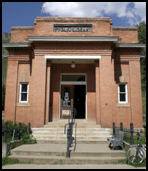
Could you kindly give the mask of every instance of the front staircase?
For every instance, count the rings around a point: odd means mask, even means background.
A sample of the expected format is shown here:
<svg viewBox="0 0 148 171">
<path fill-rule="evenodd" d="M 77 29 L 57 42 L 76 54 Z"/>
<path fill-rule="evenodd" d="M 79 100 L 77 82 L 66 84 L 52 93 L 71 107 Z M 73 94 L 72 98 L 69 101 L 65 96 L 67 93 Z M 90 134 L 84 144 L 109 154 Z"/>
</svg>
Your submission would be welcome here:
<svg viewBox="0 0 148 171">
<path fill-rule="evenodd" d="M 76 132 L 76 143 L 79 144 L 101 144 L 108 143 L 107 138 L 112 136 L 109 134 L 112 134 L 112 129 L 110 128 L 101 128 L 101 126 L 96 124 L 96 122 L 89 121 L 83 120 L 78 120 L 79 119 L 75 120 L 77 124 L 76 130 L 74 125 L 73 134 L 73 138 L 75 135 L 75 130 Z M 64 127 L 68 122 L 68 120 L 60 120 L 56 122 L 49 122 L 48 124 L 41 128 L 32 128 L 32 134 L 35 139 L 36 137 L 37 143 L 46 143 L 63 144 L 67 143 L 67 136 L 68 135 L 64 134 Z"/>
<path fill-rule="evenodd" d="M 112 150 L 108 147 L 109 141 L 108 143 L 107 138 L 111 136 L 112 130 L 111 128 L 102 128 L 94 122 L 89 122 L 85 120 L 76 120 L 77 125 L 76 134 L 76 143 L 77 143 L 75 152 L 71 151 L 71 157 L 69 158 L 66 157 L 67 141 L 67 136 L 64 132 L 64 127 L 67 122 L 66 120 L 62 120 L 55 122 L 51 122 L 41 128 L 32 128 L 32 133 L 33 137 L 37 139 L 37 144 L 23 145 L 11 150 L 11 154 L 13 154 L 8 157 L 17 159 L 23 162 L 28 162 L 42 164 L 99 164 L 105 164 L 114 162 L 125 159 L 125 150 Z M 75 135 L 75 127 L 73 133 L 73 138 Z M 73 147 L 70 149 L 73 150 Z"/>
</svg>

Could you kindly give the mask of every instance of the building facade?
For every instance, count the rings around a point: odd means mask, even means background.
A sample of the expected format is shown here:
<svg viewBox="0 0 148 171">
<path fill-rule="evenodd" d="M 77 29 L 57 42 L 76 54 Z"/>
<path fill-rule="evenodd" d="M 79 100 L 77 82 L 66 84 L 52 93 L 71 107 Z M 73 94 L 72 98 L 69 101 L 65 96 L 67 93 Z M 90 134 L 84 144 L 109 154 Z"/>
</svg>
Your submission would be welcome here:
<svg viewBox="0 0 148 171">
<path fill-rule="evenodd" d="M 11 120 L 15 122 L 23 122 L 27 124 L 30 122 L 32 127 L 42 127 L 49 122 L 54 122 L 63 119 L 67 119 L 73 106 L 77 111 L 75 119 L 84 119 L 94 121 L 103 127 L 112 127 L 113 121 L 118 127 L 122 121 L 124 127 L 128 127 L 132 121 L 135 128 L 143 128 L 142 107 L 141 82 L 140 65 L 140 52 L 144 45 L 138 43 L 138 31 L 136 27 L 114 27 L 111 18 L 62 18 L 39 17 L 35 21 L 33 27 L 11 27 L 11 38 L 10 43 L 4 45 L 9 52 L 7 64 L 6 96 L 5 101 L 5 114 L 4 121 Z"/>
</svg>

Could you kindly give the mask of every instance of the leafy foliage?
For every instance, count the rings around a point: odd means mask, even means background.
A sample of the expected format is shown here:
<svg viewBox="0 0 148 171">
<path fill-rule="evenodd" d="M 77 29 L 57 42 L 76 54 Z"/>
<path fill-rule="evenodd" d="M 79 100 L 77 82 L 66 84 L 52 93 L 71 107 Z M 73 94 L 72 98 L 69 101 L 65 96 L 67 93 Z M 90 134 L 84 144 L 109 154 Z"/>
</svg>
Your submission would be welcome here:
<svg viewBox="0 0 148 171">
<path fill-rule="evenodd" d="M 3 157 L 2 160 L 2 166 L 6 165 L 7 164 L 13 164 L 20 163 L 18 159 L 14 159 L 7 157 Z"/>
<path fill-rule="evenodd" d="M 143 48 L 140 54 L 144 56 L 145 56 L 143 59 L 142 57 L 140 64 L 141 62 L 141 75 L 142 91 L 145 92 L 146 92 L 146 47 L 144 48 Z M 139 23 L 140 24 L 135 27 L 138 27 L 138 37 L 139 43 L 147 44 L 146 43 L 146 24 L 144 20 L 143 22 Z"/>
<path fill-rule="evenodd" d="M 23 144 L 33 144 L 37 142 L 35 141 L 37 140 L 33 139 L 32 138 L 29 134 L 27 129 L 28 127 L 28 125 L 25 125 L 23 122 L 21 125 L 21 139 L 23 139 L 22 145 Z M 15 128 L 15 133 L 14 140 L 17 140 L 18 138 L 18 132 L 19 124 L 17 123 L 13 123 L 13 121 L 8 121 L 7 128 L 8 128 L 7 135 L 8 139 L 7 142 L 12 141 L 13 131 Z M 4 130 L 4 123 L 2 120 L 2 130 Z M 2 133 L 2 138 L 4 135 L 4 133 Z"/>
<path fill-rule="evenodd" d="M 4 110 L 5 98 L 5 84 L 3 84 L 2 87 L 2 110 Z"/>
</svg>

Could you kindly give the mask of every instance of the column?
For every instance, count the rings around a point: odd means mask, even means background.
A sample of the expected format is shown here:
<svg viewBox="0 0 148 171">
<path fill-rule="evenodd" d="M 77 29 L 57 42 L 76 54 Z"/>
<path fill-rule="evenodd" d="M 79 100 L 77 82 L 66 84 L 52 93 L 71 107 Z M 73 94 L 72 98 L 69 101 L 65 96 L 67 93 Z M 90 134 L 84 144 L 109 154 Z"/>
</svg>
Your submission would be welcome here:
<svg viewBox="0 0 148 171">
<path fill-rule="evenodd" d="M 100 120 L 101 122 L 100 118 L 101 120 L 100 115 L 100 94 L 99 90 L 100 92 L 100 87 L 99 82 L 100 84 L 99 80 L 100 82 L 99 77 L 99 60 L 95 61 L 95 80 L 96 94 L 96 122 L 97 124 L 101 124 Z"/>
<path fill-rule="evenodd" d="M 101 58 L 99 62 L 100 74 L 100 104 L 101 116 L 100 114 L 101 120 L 101 126 L 104 127 L 112 127 L 112 120 L 113 122 L 112 114 L 113 96 L 113 91 L 114 71 L 113 62 L 111 58 L 111 53 L 109 53 L 107 54 L 105 56 L 105 54 L 101 56 Z"/>
<path fill-rule="evenodd" d="M 5 113 L 4 122 L 10 120 L 14 122 L 16 121 L 16 102 L 17 86 L 18 69 L 18 61 L 13 61 L 13 59 L 8 59 L 11 57 L 8 57 L 7 66 L 7 75 L 6 86 L 5 103 Z"/>
<path fill-rule="evenodd" d="M 49 120 L 49 115 L 50 109 L 49 111 L 50 105 L 49 106 L 50 102 L 50 77 L 51 65 L 51 61 L 47 61 L 47 65 L 46 80 L 46 122 L 44 123 L 48 124 Z"/>
<path fill-rule="evenodd" d="M 140 63 L 140 57 L 138 57 L 136 61 L 136 58 L 134 61 L 134 59 L 129 62 L 130 68 L 130 80 L 131 96 L 131 121 L 133 122 L 134 126 L 134 128 L 141 128 L 143 127 L 143 123 L 142 108 L 142 99 L 141 84 L 141 80 Z"/>
<path fill-rule="evenodd" d="M 45 123 L 46 102 L 45 102 L 46 78 L 46 60 L 43 54 L 38 51 L 35 48 L 34 53 L 34 59 L 32 61 L 32 95 L 32 99 L 33 101 L 31 106 L 32 108 L 32 121 L 33 127 L 43 127 Z"/>
</svg>

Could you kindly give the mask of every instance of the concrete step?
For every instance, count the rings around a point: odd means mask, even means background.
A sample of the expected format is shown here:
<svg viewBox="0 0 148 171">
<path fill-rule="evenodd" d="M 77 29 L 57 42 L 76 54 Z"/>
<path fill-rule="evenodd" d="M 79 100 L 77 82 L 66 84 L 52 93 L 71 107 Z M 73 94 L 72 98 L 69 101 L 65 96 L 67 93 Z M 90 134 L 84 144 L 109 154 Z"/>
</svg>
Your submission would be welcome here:
<svg viewBox="0 0 148 171">
<path fill-rule="evenodd" d="M 79 123 L 78 125 L 77 123 L 77 127 L 80 128 L 85 128 L 86 127 L 91 128 L 92 127 L 101 128 L 101 126 L 100 125 L 96 125 L 88 124 L 89 125 Z M 44 128 L 52 128 L 59 127 L 64 128 L 65 126 L 65 124 L 61 124 L 57 125 L 56 126 L 54 125 L 44 125 Z"/>
<path fill-rule="evenodd" d="M 102 133 L 100 132 L 106 133 L 104 132 L 108 133 L 112 133 L 112 129 L 108 128 L 76 128 L 76 132 L 85 132 L 90 133 L 95 132 L 95 133 L 99 132 Z M 32 128 L 33 133 L 42 132 L 40 131 L 44 132 L 48 132 L 46 133 L 51 132 L 58 132 L 56 131 L 63 133 L 64 133 L 64 128 Z M 74 127 L 73 132 L 75 132 L 75 128 Z"/>
<path fill-rule="evenodd" d="M 91 121 L 83 119 L 75 119 L 75 123 L 82 123 L 86 124 L 84 123 L 89 124 L 96 124 L 96 121 Z M 52 124 L 56 123 L 63 124 L 67 124 L 68 123 L 68 119 L 61 119 L 59 120 L 58 120 L 54 122 L 48 122 L 48 124 Z"/>
<path fill-rule="evenodd" d="M 96 124 L 96 122 L 94 121 L 89 121 L 80 119 L 76 119 L 75 122 L 76 124 L 77 122 L 77 127 L 82 127 L 82 128 L 87 126 L 88 127 L 94 127 L 94 126 L 98 128 L 102 127 L 101 126 Z M 63 127 L 64 129 L 65 124 L 68 124 L 68 120 L 67 119 L 65 120 L 60 120 L 56 122 L 49 122 L 48 124 L 44 125 L 45 128 L 48 127 L 46 128 L 51 127 L 49 128 L 56 127 Z"/>
<path fill-rule="evenodd" d="M 101 152 L 97 153 L 93 152 L 71 152 L 71 157 L 87 157 L 85 156 L 90 157 L 125 157 L 125 153 L 122 151 L 120 152 L 119 150 L 118 152 L 114 151 L 115 152 Z M 50 151 L 26 151 L 16 150 L 18 151 L 13 151 L 13 155 L 17 156 L 15 155 L 29 156 L 27 155 L 32 156 L 65 156 L 66 158 L 66 152 L 62 152 Z"/>
<path fill-rule="evenodd" d="M 68 158 L 59 156 L 23 156 L 19 155 L 19 157 L 16 155 L 12 155 L 11 158 L 16 158 L 20 161 L 23 162 L 31 162 L 37 164 L 104 164 L 113 162 L 117 161 L 121 159 L 125 159 L 125 157 L 94 157 L 96 158 L 88 157 L 72 157 Z"/>
<path fill-rule="evenodd" d="M 92 135 L 94 134 L 87 136 L 89 135 L 76 135 L 76 139 L 83 138 L 94 139 L 92 138 L 96 139 L 99 138 L 97 139 L 102 138 L 107 138 L 112 136 L 102 135 L 94 135 L 96 134 Z M 64 139 L 68 137 L 67 136 L 66 134 L 60 135 L 53 135 L 55 134 L 48 135 L 44 135 L 40 134 L 42 135 L 34 135 L 35 138 L 50 138 L 55 137 L 61 139 L 59 138 L 63 139 L 64 137 Z M 72 136 L 75 137 L 74 133 Z"/>
<path fill-rule="evenodd" d="M 102 134 L 104 133 L 99 134 L 101 133 L 95 133 L 97 134 L 93 133 L 91 134 L 87 133 L 89 134 L 85 133 L 76 133 L 76 138 L 80 138 L 80 137 L 84 138 L 82 137 L 87 138 L 85 137 L 89 138 L 94 137 L 96 139 L 101 137 L 106 138 L 110 137 L 112 136 L 106 133 Z M 35 132 L 33 136 L 36 138 L 46 138 L 57 137 L 66 138 L 67 136 L 67 134 L 53 133 L 41 133 L 43 134 L 40 133 L 36 134 Z M 73 133 L 72 136 L 75 137 L 75 133 Z"/>
<path fill-rule="evenodd" d="M 77 143 L 80 143 L 78 142 L 82 140 L 87 141 L 101 141 L 99 140 L 104 141 L 106 141 L 108 139 L 105 137 L 77 137 L 76 140 Z M 37 137 L 38 142 L 40 140 L 45 140 L 49 141 L 52 140 L 57 140 L 61 141 L 59 140 L 67 141 L 67 138 L 65 137 Z"/>
<path fill-rule="evenodd" d="M 90 132 L 92 133 L 88 132 L 90 133 L 84 132 L 78 131 L 80 132 L 76 132 L 76 136 L 107 136 L 107 138 L 110 134 L 107 132 Z M 46 137 L 54 135 L 62 136 L 66 136 L 67 135 L 63 133 L 65 132 L 58 132 L 60 131 L 56 132 L 45 132 L 41 131 L 43 132 L 34 132 L 34 134 L 32 135 L 37 136 L 48 136 Z M 73 135 L 75 135 L 75 132 L 73 132 Z"/>
<path fill-rule="evenodd" d="M 76 140 L 76 143 L 79 144 L 108 144 L 108 141 L 106 140 L 94 140 L 88 139 L 90 140 L 84 139 L 82 140 Z M 37 140 L 37 143 L 40 144 L 67 144 L 67 140 L 65 139 L 66 140 L 56 139 L 51 139 L 49 140 Z"/>
<path fill-rule="evenodd" d="M 112 129 L 110 128 L 101 128 L 100 125 L 96 125 L 96 123 L 91 121 L 83 120 L 77 120 L 77 126 L 75 130 L 75 126 L 74 124 L 73 133 L 73 137 L 75 137 L 75 131 L 76 133 L 76 138 L 78 143 L 89 143 L 88 141 L 90 140 L 90 144 L 95 141 L 97 141 L 96 143 L 100 143 L 98 141 L 103 141 L 106 143 L 108 137 L 111 137 L 112 131 Z M 49 142 L 52 143 L 55 142 L 56 144 L 58 139 L 59 141 L 60 142 L 65 143 L 67 140 L 67 136 L 68 135 L 64 134 L 64 126 L 69 122 L 66 120 L 60 120 L 56 122 L 51 122 L 41 128 L 32 128 L 32 133 L 33 137 L 37 139 L 37 142 L 41 143 L 45 143 Z M 67 130 L 68 126 L 68 124 L 66 128 Z"/>
<path fill-rule="evenodd" d="M 126 156 L 124 151 L 122 150 L 117 150 L 113 151 L 109 149 L 108 144 L 77 144 L 75 152 L 71 152 L 71 156 L 70 158 L 66 158 L 66 149 L 67 145 L 65 144 L 33 144 L 29 145 L 23 145 L 11 150 L 12 155 L 8 156 L 11 158 L 16 158 L 20 161 L 24 161 L 41 164 L 91 164 L 103 164 L 108 163 L 119 160 L 120 159 L 125 159 Z"/>
</svg>

